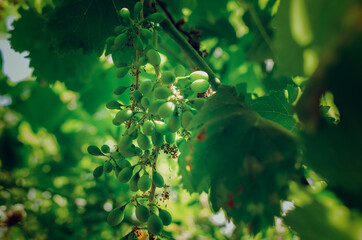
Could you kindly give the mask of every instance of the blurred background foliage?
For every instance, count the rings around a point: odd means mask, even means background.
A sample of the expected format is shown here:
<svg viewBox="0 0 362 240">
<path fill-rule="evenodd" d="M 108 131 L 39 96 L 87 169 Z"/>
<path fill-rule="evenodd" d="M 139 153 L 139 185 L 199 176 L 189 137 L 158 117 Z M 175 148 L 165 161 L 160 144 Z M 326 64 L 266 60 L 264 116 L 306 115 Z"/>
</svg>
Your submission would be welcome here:
<svg viewBox="0 0 362 240">
<path fill-rule="evenodd" d="M 304 185 L 290 184 L 291 190 L 287 201 L 282 202 L 283 218 L 275 218 L 275 227 L 266 229 L 255 235 L 251 235 L 246 225 L 227 220 L 222 211 L 212 214 L 207 194 L 190 194 L 183 189 L 180 179 L 177 161 L 164 155 L 161 160 L 160 170 L 170 185 L 170 200 L 165 203 L 173 214 L 174 222 L 165 229 L 177 239 L 324 239 L 344 240 L 362 238 L 362 161 L 360 151 L 362 144 L 362 107 L 360 93 L 362 82 L 361 60 L 362 48 L 362 4 L 356 0 L 221 0 L 217 1 L 201 0 L 160 0 L 158 4 L 168 11 L 173 20 L 188 36 L 190 43 L 199 50 L 223 83 L 236 86 L 238 92 L 245 94 L 247 104 L 263 117 L 278 123 L 299 136 L 301 159 L 306 179 Z M 128 186 L 121 185 L 111 174 L 95 180 L 91 172 L 103 161 L 86 154 L 86 147 L 91 144 L 100 146 L 105 143 L 114 146 L 122 129 L 111 124 L 114 113 L 105 108 L 105 103 L 113 98 L 129 103 L 129 91 L 120 97 L 112 94 L 114 87 L 121 85 L 128 86 L 133 80 L 132 75 L 119 81 L 115 76 L 115 68 L 103 53 L 106 38 L 111 35 L 117 23 L 117 15 L 113 8 L 133 7 L 134 0 L 76 0 L 6 0 L 0 2 L 1 69 L 0 84 L 0 239 L 118 239 L 126 233 L 135 220 L 133 209 L 127 209 L 125 221 L 114 229 L 105 222 L 107 214 L 115 205 L 128 200 L 131 195 Z M 179 47 L 166 35 L 161 32 L 159 42 L 163 70 L 171 69 L 179 62 L 192 71 Z M 32 73 L 27 75 L 27 67 L 16 63 L 11 66 L 12 56 L 6 48 L 9 41 L 12 49 L 27 56 Z M 24 73 L 22 79 L 12 78 L 14 72 Z"/>
</svg>

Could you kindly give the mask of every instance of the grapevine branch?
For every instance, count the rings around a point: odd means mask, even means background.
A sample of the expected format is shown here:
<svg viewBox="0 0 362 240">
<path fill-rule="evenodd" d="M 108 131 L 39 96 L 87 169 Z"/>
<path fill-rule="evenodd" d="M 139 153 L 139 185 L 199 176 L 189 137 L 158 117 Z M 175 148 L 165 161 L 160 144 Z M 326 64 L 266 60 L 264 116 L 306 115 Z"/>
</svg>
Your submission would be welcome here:
<svg viewBox="0 0 362 240">
<path fill-rule="evenodd" d="M 170 36 L 180 47 L 184 53 L 188 56 L 195 65 L 197 67 L 201 70 L 202 70 L 208 73 L 209 77 L 209 81 L 213 89 L 213 90 L 217 90 L 220 84 L 221 84 L 212 70 L 204 60 L 198 53 L 187 41 L 183 36 L 170 21 L 169 19 L 165 19 L 164 21 L 160 23 L 163 28 L 164 32 Z"/>
</svg>

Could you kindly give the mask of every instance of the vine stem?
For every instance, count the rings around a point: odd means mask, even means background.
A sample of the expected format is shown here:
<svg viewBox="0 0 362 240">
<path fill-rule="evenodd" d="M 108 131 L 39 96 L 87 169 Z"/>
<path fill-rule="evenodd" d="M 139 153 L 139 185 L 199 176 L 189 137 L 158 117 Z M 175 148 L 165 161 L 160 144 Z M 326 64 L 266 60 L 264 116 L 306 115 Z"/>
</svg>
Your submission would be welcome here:
<svg viewBox="0 0 362 240">
<path fill-rule="evenodd" d="M 170 21 L 170 20 L 166 18 L 165 20 L 160 23 L 160 24 L 163 28 L 164 32 L 170 36 L 180 47 L 185 54 L 194 64 L 197 67 L 201 70 L 205 71 L 209 76 L 209 83 L 210 83 L 213 90 L 217 90 L 220 84 L 221 84 L 219 80 L 217 78 L 215 74 L 209 66 L 199 54 L 188 42 L 184 37 L 176 28 Z"/>
<path fill-rule="evenodd" d="M 153 213 L 151 205 L 153 203 L 155 194 L 156 187 L 153 182 L 153 177 L 152 180 L 152 184 L 149 196 L 149 201 L 150 211 L 151 215 Z M 152 168 L 152 177 L 154 173 L 155 173 L 157 161 L 159 153 L 160 148 L 158 147 L 157 146 L 157 151 L 154 162 L 153 161 Z M 154 238 L 153 234 L 149 233 L 149 240 L 153 240 Z"/>
</svg>

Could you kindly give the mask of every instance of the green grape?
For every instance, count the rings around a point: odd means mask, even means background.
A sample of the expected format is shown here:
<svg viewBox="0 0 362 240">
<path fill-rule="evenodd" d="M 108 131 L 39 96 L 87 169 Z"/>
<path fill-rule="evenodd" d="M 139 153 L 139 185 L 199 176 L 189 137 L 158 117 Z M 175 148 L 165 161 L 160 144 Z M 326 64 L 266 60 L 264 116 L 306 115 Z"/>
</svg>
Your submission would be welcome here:
<svg viewBox="0 0 362 240">
<path fill-rule="evenodd" d="M 89 154 L 96 156 L 98 156 L 103 155 L 101 151 L 97 146 L 91 145 L 89 146 L 88 146 L 87 150 Z"/>
<path fill-rule="evenodd" d="M 118 68 L 116 72 L 116 77 L 118 78 L 122 78 L 126 76 L 129 70 L 128 67 L 120 67 L 122 68 Z"/>
<path fill-rule="evenodd" d="M 166 102 L 165 100 L 157 99 L 153 101 L 152 101 L 149 106 L 149 113 L 151 114 L 155 114 L 157 113 L 159 108 L 162 104 Z"/>
<path fill-rule="evenodd" d="M 125 89 L 126 91 L 128 87 L 120 86 L 119 86 L 117 87 L 113 90 L 113 93 L 116 95 L 122 95 L 125 91 Z"/>
<path fill-rule="evenodd" d="M 109 214 L 107 218 L 107 222 L 112 226 L 115 226 L 119 224 L 123 221 L 124 215 L 124 210 L 125 206 L 121 207 L 119 207 L 112 210 Z"/>
<path fill-rule="evenodd" d="M 127 29 L 126 28 L 125 26 L 119 25 L 120 26 L 116 26 L 114 29 L 115 34 L 119 35 L 120 34 L 124 31 L 123 30 Z"/>
<path fill-rule="evenodd" d="M 148 19 L 151 21 L 155 23 L 161 23 L 165 18 L 165 16 L 163 14 L 159 13 L 154 13 L 150 15 L 149 14 Z"/>
<path fill-rule="evenodd" d="M 116 61 L 115 63 L 114 61 L 114 64 L 116 68 L 127 67 L 127 64 L 120 61 Z"/>
<path fill-rule="evenodd" d="M 193 81 L 191 84 L 191 90 L 195 92 L 196 93 L 202 93 L 208 90 L 210 85 L 209 84 L 207 80 L 201 79 L 200 79 Z"/>
<path fill-rule="evenodd" d="M 141 51 L 142 51 L 144 47 L 143 48 L 143 43 L 140 37 L 136 36 L 135 38 L 134 36 L 133 42 L 133 46 L 136 50 Z"/>
<path fill-rule="evenodd" d="M 120 108 L 122 105 L 118 102 L 114 100 L 107 102 L 106 107 L 107 108 L 111 110 L 117 109 L 121 109 Z"/>
<path fill-rule="evenodd" d="M 167 118 L 171 116 L 175 110 L 176 107 L 174 103 L 172 102 L 168 102 L 164 103 L 159 107 L 157 112 L 160 117 L 163 118 Z"/>
<path fill-rule="evenodd" d="M 133 98 L 137 103 L 142 97 L 142 93 L 138 90 L 134 90 L 133 94 Z"/>
<path fill-rule="evenodd" d="M 115 119 L 119 122 L 123 123 L 125 121 L 129 120 L 133 115 L 133 111 L 129 109 L 124 109 L 120 111 L 116 114 Z"/>
<path fill-rule="evenodd" d="M 121 138 L 119 142 L 119 145 L 118 146 L 120 150 L 125 150 L 131 147 L 132 142 L 132 138 L 130 136 L 126 135 L 125 135 L 122 137 Z"/>
<path fill-rule="evenodd" d="M 147 64 L 148 60 L 146 57 L 140 57 L 138 62 L 138 66 L 142 66 Z"/>
<path fill-rule="evenodd" d="M 106 43 L 108 46 L 112 46 L 114 44 L 115 38 L 114 36 L 111 36 L 106 39 Z"/>
<path fill-rule="evenodd" d="M 143 97 L 141 100 L 141 104 L 143 108 L 147 109 L 149 107 L 150 103 L 150 101 L 148 97 Z"/>
<path fill-rule="evenodd" d="M 162 86 L 163 87 L 159 87 L 155 88 L 154 92 L 153 92 L 155 97 L 159 99 L 166 99 L 172 95 L 170 94 L 172 94 L 170 89 L 166 87 Z"/>
<path fill-rule="evenodd" d="M 157 147 L 161 147 L 163 144 L 163 140 L 164 142 L 163 137 L 164 139 L 163 135 L 159 134 L 158 132 L 154 132 L 152 135 L 152 144 Z"/>
<path fill-rule="evenodd" d="M 164 226 L 166 226 L 170 225 L 172 221 L 172 217 L 170 213 L 166 210 L 160 209 L 159 212 L 159 217 L 160 217 L 162 221 Z"/>
<path fill-rule="evenodd" d="M 138 220 L 143 223 L 144 222 L 146 222 L 150 216 L 150 212 L 148 208 L 147 207 L 142 205 L 138 205 L 136 208 L 135 213 Z"/>
<path fill-rule="evenodd" d="M 115 126 L 118 126 L 122 123 L 120 122 L 115 119 L 113 119 L 112 122 Z"/>
<path fill-rule="evenodd" d="M 153 34 L 150 30 L 143 28 L 142 28 L 140 32 L 141 36 L 145 39 L 151 39 L 153 35 Z"/>
<path fill-rule="evenodd" d="M 155 235 L 159 234 L 162 230 L 163 228 L 163 224 L 161 218 L 155 214 L 154 214 L 150 216 L 147 222 L 147 226 L 148 230 L 151 234 Z"/>
<path fill-rule="evenodd" d="M 140 148 L 144 150 L 150 149 L 152 146 L 149 139 L 146 135 L 142 134 L 140 134 L 137 139 L 137 142 Z"/>
<path fill-rule="evenodd" d="M 139 89 L 139 90 L 142 94 L 146 95 L 152 91 L 153 85 L 152 80 L 150 79 L 146 79 L 140 84 Z"/>
<path fill-rule="evenodd" d="M 203 79 L 207 81 L 209 80 L 209 77 L 207 73 L 203 71 L 194 71 L 196 72 L 192 72 L 190 75 L 190 80 L 193 81 L 201 79 Z"/>
<path fill-rule="evenodd" d="M 183 113 L 182 116 L 182 124 L 183 128 L 188 129 L 188 125 L 189 125 L 194 115 L 189 111 L 187 111 Z"/>
<path fill-rule="evenodd" d="M 138 181 L 137 185 L 140 191 L 144 192 L 150 189 L 152 182 L 152 181 L 147 173 L 145 173 Z"/>
<path fill-rule="evenodd" d="M 134 150 L 135 154 L 138 156 L 142 155 L 142 149 L 138 147 L 135 147 Z"/>
<path fill-rule="evenodd" d="M 150 151 L 149 150 L 145 150 L 144 153 L 145 158 L 146 157 L 150 156 Z"/>
<path fill-rule="evenodd" d="M 121 170 L 121 168 L 117 165 L 116 165 L 115 169 L 115 173 L 117 180 L 118 178 L 118 176 Z"/>
<path fill-rule="evenodd" d="M 169 118 L 169 119 L 167 123 L 168 130 L 172 133 L 174 133 L 178 131 L 181 125 L 181 121 L 179 116 L 174 114 Z"/>
<path fill-rule="evenodd" d="M 122 8 L 119 12 L 120 16 L 123 18 L 129 18 L 130 16 L 130 11 L 126 8 Z"/>
<path fill-rule="evenodd" d="M 155 124 L 155 128 L 156 132 L 158 132 L 160 134 L 164 135 L 168 133 L 169 131 L 166 123 L 162 121 L 155 120 L 154 122 Z"/>
<path fill-rule="evenodd" d="M 137 16 L 138 16 L 143 8 L 143 6 L 142 2 L 137 2 L 134 7 L 134 15 Z"/>
<path fill-rule="evenodd" d="M 161 62 L 161 58 L 159 54 L 156 50 L 152 49 L 151 49 L 146 52 L 146 55 L 150 64 L 155 67 L 159 66 Z"/>
<path fill-rule="evenodd" d="M 129 148 L 121 150 L 122 149 L 120 149 L 123 155 L 123 156 L 128 157 L 132 157 L 137 155 L 135 148 L 129 147 Z"/>
<path fill-rule="evenodd" d="M 120 160 L 118 163 L 119 167 L 122 169 L 129 167 L 131 167 L 131 163 L 127 160 L 123 159 L 124 160 Z"/>
<path fill-rule="evenodd" d="M 183 65 L 178 64 L 175 68 L 174 71 L 174 73 L 176 77 L 180 77 L 185 76 L 185 69 Z"/>
<path fill-rule="evenodd" d="M 200 110 L 202 106 L 203 106 L 206 100 L 202 98 L 197 98 L 197 99 L 190 101 L 194 107 L 198 110 Z"/>
<path fill-rule="evenodd" d="M 101 151 L 104 153 L 109 153 L 110 151 L 110 147 L 107 145 L 102 145 L 101 147 Z"/>
<path fill-rule="evenodd" d="M 113 152 L 111 155 L 112 158 L 116 160 L 120 159 L 122 156 L 119 152 Z"/>
<path fill-rule="evenodd" d="M 160 188 L 164 186 L 164 180 L 162 176 L 162 175 L 157 172 L 154 172 L 153 177 L 153 183 L 156 187 Z"/>
<path fill-rule="evenodd" d="M 114 45 L 116 48 L 123 47 L 128 41 L 128 37 L 127 33 L 123 33 L 119 34 L 116 38 L 115 36 Z"/>
<path fill-rule="evenodd" d="M 119 174 L 118 176 L 118 180 L 122 183 L 126 183 L 131 179 L 133 172 L 133 171 L 132 167 L 127 167 L 123 169 L 122 169 Z"/>
<path fill-rule="evenodd" d="M 174 144 L 176 140 L 176 132 L 172 133 L 172 132 L 168 133 L 167 133 L 165 137 L 166 142 L 170 144 Z"/>
<path fill-rule="evenodd" d="M 94 169 L 93 174 L 93 176 L 96 178 L 100 178 L 98 177 L 102 176 L 103 172 L 103 165 L 102 165 L 98 166 L 98 167 Z"/>
<path fill-rule="evenodd" d="M 146 120 L 143 125 L 143 128 L 142 129 L 144 134 L 149 136 L 153 134 L 155 131 L 155 126 L 153 122 L 149 120 Z"/>
<path fill-rule="evenodd" d="M 161 77 L 161 81 L 165 84 L 167 85 L 172 84 L 175 82 L 175 76 L 173 72 L 171 71 L 167 71 L 163 72 L 163 73 Z"/>
<path fill-rule="evenodd" d="M 130 190 L 133 192 L 137 192 L 139 189 L 137 185 L 140 178 L 139 173 L 138 171 L 131 179 L 129 184 L 130 186 Z"/>
<path fill-rule="evenodd" d="M 109 162 L 111 161 L 106 161 L 104 165 L 103 164 L 103 168 L 104 172 L 109 173 L 112 171 L 113 167 L 111 163 Z"/>
</svg>

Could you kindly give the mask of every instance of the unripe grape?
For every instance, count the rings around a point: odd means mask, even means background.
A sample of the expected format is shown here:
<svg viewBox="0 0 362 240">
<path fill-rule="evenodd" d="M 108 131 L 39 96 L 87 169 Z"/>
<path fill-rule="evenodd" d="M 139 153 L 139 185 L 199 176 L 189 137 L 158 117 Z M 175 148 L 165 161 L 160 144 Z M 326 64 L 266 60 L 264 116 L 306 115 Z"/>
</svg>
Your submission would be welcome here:
<svg viewBox="0 0 362 240">
<path fill-rule="evenodd" d="M 120 86 L 119 86 L 117 87 L 113 90 L 113 93 L 116 95 L 122 95 L 125 91 L 125 89 L 126 91 L 128 87 Z"/>
<path fill-rule="evenodd" d="M 155 128 L 156 132 L 157 132 L 163 135 L 167 134 L 169 131 L 166 123 L 162 121 L 155 120 L 154 122 L 155 124 Z"/>
<path fill-rule="evenodd" d="M 108 161 L 107 160 L 103 166 L 103 168 L 104 172 L 109 173 L 111 172 L 113 168 L 112 164 Z"/>
<path fill-rule="evenodd" d="M 122 33 L 124 29 L 125 31 L 126 27 L 122 25 L 118 25 L 120 26 L 116 26 L 114 29 L 115 34 L 119 34 L 118 35 Z"/>
<path fill-rule="evenodd" d="M 137 15 L 138 16 L 143 8 L 143 6 L 142 2 L 137 2 L 134 7 L 134 15 L 136 16 Z"/>
<path fill-rule="evenodd" d="M 131 179 L 129 184 L 130 186 L 130 190 L 133 192 L 137 192 L 139 189 L 137 185 L 140 178 L 139 173 L 138 171 Z"/>
<path fill-rule="evenodd" d="M 164 139 L 162 138 L 164 138 L 163 135 L 159 134 L 158 132 L 154 132 L 152 135 L 152 144 L 157 147 L 161 147 L 163 144 Z"/>
<path fill-rule="evenodd" d="M 133 94 L 133 98 L 137 103 L 142 97 L 142 93 L 138 90 L 134 90 Z"/>
<path fill-rule="evenodd" d="M 143 43 L 140 37 L 136 36 L 135 38 L 134 36 L 133 42 L 133 46 L 136 50 L 141 51 L 143 50 Z"/>
<path fill-rule="evenodd" d="M 140 32 L 141 36 L 145 39 L 151 39 L 153 35 L 153 34 L 150 30 L 143 28 L 142 28 Z"/>
<path fill-rule="evenodd" d="M 200 79 L 203 79 L 207 81 L 209 80 L 209 77 L 207 73 L 203 71 L 194 71 L 196 72 L 192 72 L 190 75 L 190 80 L 193 81 Z"/>
<path fill-rule="evenodd" d="M 115 169 L 115 173 L 117 180 L 118 178 L 118 176 L 120 172 L 122 169 L 117 165 L 116 165 Z"/>
<path fill-rule="evenodd" d="M 138 156 L 142 155 L 142 149 L 138 147 L 135 147 L 134 150 L 135 154 Z"/>
<path fill-rule="evenodd" d="M 155 132 L 155 126 L 153 122 L 148 120 L 146 120 L 143 125 L 143 133 L 150 136 L 151 135 Z"/>
<path fill-rule="evenodd" d="M 130 11 L 126 8 L 122 8 L 119 12 L 120 16 L 123 18 L 129 18 L 130 16 Z"/>
<path fill-rule="evenodd" d="M 168 130 L 172 133 L 174 133 L 178 131 L 181 125 L 181 121 L 179 116 L 177 115 L 172 115 L 169 119 L 167 123 Z"/>
<path fill-rule="evenodd" d="M 155 97 L 159 99 L 166 99 L 172 95 L 170 94 L 172 94 L 170 89 L 166 87 L 162 86 L 163 87 L 157 87 L 154 91 L 154 93 L 153 91 Z"/>
<path fill-rule="evenodd" d="M 136 208 L 135 213 L 138 220 L 143 223 L 144 222 L 146 222 L 150 216 L 150 214 L 149 210 L 146 206 L 140 205 L 139 204 Z"/>
<path fill-rule="evenodd" d="M 147 222 L 147 226 L 148 230 L 151 234 L 155 235 L 159 234 L 162 230 L 163 228 L 163 224 L 161 218 L 155 214 L 154 214 L 150 216 Z"/>
<path fill-rule="evenodd" d="M 116 160 L 120 159 L 122 156 L 119 152 L 113 152 L 111 155 L 112 158 Z"/>
<path fill-rule="evenodd" d="M 198 110 L 202 109 L 201 108 L 204 104 L 206 100 L 202 98 L 198 98 L 196 99 L 191 101 L 192 105 Z"/>
<path fill-rule="evenodd" d="M 146 135 L 142 134 L 140 134 L 137 139 L 137 142 L 140 148 L 144 150 L 147 150 L 151 148 L 152 146 L 149 139 Z"/>
<path fill-rule="evenodd" d="M 127 67 L 127 63 L 121 62 L 122 61 L 118 61 L 114 62 L 114 64 L 116 68 Z"/>
<path fill-rule="evenodd" d="M 157 112 L 160 117 L 163 118 L 167 118 L 171 116 L 175 110 L 176 107 L 174 103 L 172 102 L 168 102 L 164 103 L 159 107 Z"/>
<path fill-rule="evenodd" d="M 148 97 L 143 97 L 141 100 L 141 104 L 143 108 L 147 109 L 149 107 L 150 103 L 150 101 Z"/>
<path fill-rule="evenodd" d="M 165 18 L 165 16 L 161 13 L 154 13 L 150 15 L 149 14 L 148 19 L 151 21 L 155 23 L 161 23 Z"/>
<path fill-rule="evenodd" d="M 120 160 L 118 163 L 119 167 L 122 169 L 129 167 L 131 167 L 131 163 L 127 160 L 123 159 L 124 160 Z"/>
<path fill-rule="evenodd" d="M 120 111 L 116 114 L 115 119 L 119 122 L 123 123 L 125 121 L 129 120 L 133 115 L 133 111 L 130 109 L 124 109 Z"/>
<path fill-rule="evenodd" d="M 123 47 L 128 41 L 128 36 L 126 32 L 124 33 L 119 34 L 116 38 L 115 36 L 114 45 L 116 48 Z"/>
<path fill-rule="evenodd" d="M 189 111 L 187 111 L 183 113 L 182 116 L 182 124 L 183 128 L 188 129 L 188 125 L 189 125 L 194 115 Z"/>
<path fill-rule="evenodd" d="M 122 105 L 118 102 L 114 100 L 110 100 L 112 101 L 107 102 L 106 107 L 107 108 L 111 110 L 116 109 L 120 109 L 120 108 Z"/>
<path fill-rule="evenodd" d="M 103 173 L 103 165 L 99 166 L 98 167 L 94 169 L 93 174 L 93 175 L 95 178 L 99 178 Z"/>
<path fill-rule="evenodd" d="M 103 155 L 101 151 L 97 146 L 91 145 L 89 146 L 88 146 L 87 150 L 89 154 L 96 156 Z"/>
<path fill-rule="evenodd" d="M 124 210 L 125 206 L 117 208 L 116 208 L 112 210 L 109 214 L 107 218 L 107 222 L 112 226 L 115 226 L 119 224 L 123 221 L 124 215 Z"/>
<path fill-rule="evenodd" d="M 175 82 L 175 76 L 173 72 L 169 71 L 165 71 L 165 73 L 164 71 L 161 77 L 161 81 L 165 84 L 167 85 L 172 84 Z"/>
<path fill-rule="evenodd" d="M 191 90 L 196 93 L 202 93 L 208 90 L 210 85 L 209 84 L 207 80 L 201 79 L 200 79 L 193 81 L 191 84 Z"/>
<path fill-rule="evenodd" d="M 122 68 L 118 68 L 116 72 L 116 77 L 118 78 L 122 78 L 126 76 L 129 70 L 128 67 L 120 67 Z"/>
<path fill-rule="evenodd" d="M 114 44 L 115 38 L 114 36 L 111 36 L 106 39 L 106 43 L 108 46 L 112 46 Z"/>
<path fill-rule="evenodd" d="M 131 178 L 133 173 L 133 169 L 131 167 L 127 167 L 123 169 L 122 169 L 119 174 L 118 176 L 118 180 L 122 183 L 124 183 L 128 182 Z"/>
<path fill-rule="evenodd" d="M 152 80 L 150 79 L 146 79 L 140 84 L 139 89 L 139 90 L 142 94 L 146 95 L 152 91 L 153 85 Z"/>
<path fill-rule="evenodd" d="M 157 99 L 153 101 L 152 101 L 149 106 L 149 113 L 151 114 L 155 114 L 157 113 L 160 106 L 164 103 L 165 103 L 165 100 Z"/>
<path fill-rule="evenodd" d="M 165 137 L 166 142 L 170 144 L 174 144 L 176 140 L 176 132 L 172 133 L 172 132 L 168 133 L 167 133 Z"/>
<path fill-rule="evenodd" d="M 101 152 L 108 153 L 111 151 L 111 150 L 108 145 L 102 145 L 101 150 L 103 151 Z"/>
<path fill-rule="evenodd" d="M 153 183 L 155 186 L 160 188 L 164 186 L 164 180 L 162 176 L 162 175 L 157 172 L 154 172 L 153 177 Z"/>
<path fill-rule="evenodd" d="M 119 145 L 118 146 L 120 150 L 125 150 L 131 147 L 132 142 L 132 138 L 130 136 L 126 135 L 122 136 L 119 142 Z"/>
<path fill-rule="evenodd" d="M 186 76 L 185 75 L 185 69 L 183 65 L 178 64 L 175 68 L 174 71 L 176 77 Z"/>
<path fill-rule="evenodd" d="M 150 64 L 155 67 L 160 65 L 161 61 L 161 58 L 159 54 L 156 50 L 152 49 L 151 49 L 147 51 L 146 55 L 148 59 Z"/>
<path fill-rule="evenodd" d="M 163 223 L 163 225 L 167 226 L 171 224 L 172 220 L 172 216 L 171 215 L 167 210 L 161 209 L 159 211 L 159 216 L 161 219 Z"/>
<path fill-rule="evenodd" d="M 123 156 L 128 157 L 132 157 L 137 155 L 137 153 L 135 149 L 136 148 L 129 147 L 129 148 L 121 150 L 122 149 L 120 149 L 123 155 Z"/>
<path fill-rule="evenodd" d="M 139 189 L 140 190 L 144 192 L 150 189 L 152 182 L 148 174 L 146 172 L 138 181 L 137 185 Z"/>
</svg>

